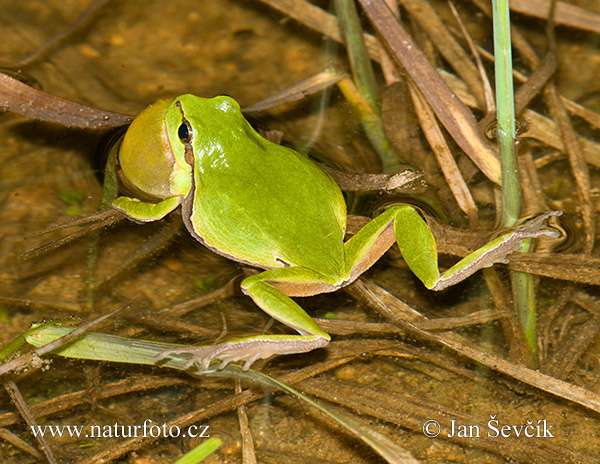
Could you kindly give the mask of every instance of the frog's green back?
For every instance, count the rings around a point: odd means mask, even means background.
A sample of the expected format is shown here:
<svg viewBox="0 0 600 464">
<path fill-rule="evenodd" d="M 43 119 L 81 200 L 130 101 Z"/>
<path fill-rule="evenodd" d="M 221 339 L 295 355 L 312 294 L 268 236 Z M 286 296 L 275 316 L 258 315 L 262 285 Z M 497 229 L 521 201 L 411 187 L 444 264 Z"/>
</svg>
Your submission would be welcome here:
<svg viewBox="0 0 600 464">
<path fill-rule="evenodd" d="M 269 142 L 257 134 L 242 115 L 237 104 L 226 96 L 211 100 L 199 99 L 191 111 L 186 111 L 186 101 L 182 103 L 183 114 L 195 130 L 193 200 L 191 216 L 188 224 L 206 245 L 227 256 L 265 268 L 293 265 L 304 266 L 332 277 L 344 275 L 343 242 L 346 218 L 346 206 L 340 189 L 332 179 L 305 156 L 291 149 Z"/>
</svg>

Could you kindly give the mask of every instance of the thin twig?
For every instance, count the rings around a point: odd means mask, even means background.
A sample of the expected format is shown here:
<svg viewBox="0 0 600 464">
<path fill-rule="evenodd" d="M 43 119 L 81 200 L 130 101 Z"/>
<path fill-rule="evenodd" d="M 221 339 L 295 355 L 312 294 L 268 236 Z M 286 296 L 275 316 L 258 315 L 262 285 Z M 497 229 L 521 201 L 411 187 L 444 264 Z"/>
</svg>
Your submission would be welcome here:
<svg viewBox="0 0 600 464">
<path fill-rule="evenodd" d="M 11 378 L 4 378 L 3 381 L 4 387 L 13 401 L 21 416 L 30 428 L 30 429 L 37 428 L 38 424 L 30 410 L 17 385 Z M 34 436 L 49 463 L 54 464 L 58 463 L 48 443 L 43 434 L 37 433 Z"/>
</svg>

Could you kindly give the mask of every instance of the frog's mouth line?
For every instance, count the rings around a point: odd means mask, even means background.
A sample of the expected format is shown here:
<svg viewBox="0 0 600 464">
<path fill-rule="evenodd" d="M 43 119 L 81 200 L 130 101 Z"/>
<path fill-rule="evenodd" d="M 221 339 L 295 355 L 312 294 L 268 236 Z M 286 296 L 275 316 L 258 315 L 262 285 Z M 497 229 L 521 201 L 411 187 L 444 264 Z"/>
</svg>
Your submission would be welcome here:
<svg viewBox="0 0 600 464">
<path fill-rule="evenodd" d="M 194 163 L 194 156 L 192 144 L 192 141 L 195 135 L 191 125 L 187 119 L 183 110 L 182 105 L 180 100 L 176 100 L 174 104 L 179 110 L 181 114 L 182 120 L 182 124 L 186 126 L 188 135 L 185 140 L 180 138 L 180 142 L 184 145 L 184 158 L 187 164 L 193 167 Z"/>
<path fill-rule="evenodd" d="M 290 267 L 291 265 L 291 264 L 278 257 L 274 259 L 276 260 L 274 261 L 281 263 L 283 267 Z"/>
</svg>

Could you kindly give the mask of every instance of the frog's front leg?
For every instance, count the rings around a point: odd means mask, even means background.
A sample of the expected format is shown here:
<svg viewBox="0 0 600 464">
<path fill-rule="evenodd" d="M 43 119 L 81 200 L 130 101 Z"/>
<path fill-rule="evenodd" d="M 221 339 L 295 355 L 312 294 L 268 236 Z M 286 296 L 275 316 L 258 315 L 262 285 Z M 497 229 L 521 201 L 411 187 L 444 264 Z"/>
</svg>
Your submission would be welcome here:
<svg viewBox="0 0 600 464">
<path fill-rule="evenodd" d="M 525 239 L 546 235 L 552 237 L 558 237 L 559 233 L 555 230 L 544 226 L 549 217 L 563 214 L 559 211 L 553 211 L 543 214 L 517 229 L 502 235 L 471 253 L 440 275 L 438 267 L 437 250 L 434 237 L 426 223 L 417 211 L 412 206 L 403 205 L 390 208 L 366 225 L 345 244 L 346 263 L 352 271 L 350 282 L 372 265 L 378 257 L 396 241 L 404 259 L 410 269 L 424 284 L 429 289 L 438 291 L 462 281 L 480 269 L 491 266 L 497 262 L 507 262 L 506 256 L 516 250 Z"/>
<path fill-rule="evenodd" d="M 174 354 L 191 354 L 191 358 L 185 367 L 188 367 L 195 363 L 202 370 L 207 370 L 212 360 L 221 360 L 221 369 L 231 361 L 244 361 L 244 369 L 248 369 L 252 363 L 258 359 L 264 359 L 277 354 L 285 354 L 302 353 L 326 346 L 330 340 L 330 336 L 320 328 L 302 308 L 274 285 L 280 284 L 284 287 L 306 286 L 312 289 L 321 286 L 333 289 L 334 285 L 324 283 L 322 275 L 300 267 L 288 267 L 274 269 L 246 278 L 241 285 L 243 291 L 251 297 L 258 306 L 275 319 L 296 330 L 301 335 L 260 335 L 233 339 L 216 345 L 194 347 L 165 351 L 157 356 L 158 361 Z"/>
<path fill-rule="evenodd" d="M 112 207 L 125 213 L 129 218 L 139 222 L 151 222 L 161 219 L 174 210 L 182 203 L 182 196 L 173 196 L 156 203 L 145 202 L 134 198 L 121 196 L 113 200 Z"/>
</svg>

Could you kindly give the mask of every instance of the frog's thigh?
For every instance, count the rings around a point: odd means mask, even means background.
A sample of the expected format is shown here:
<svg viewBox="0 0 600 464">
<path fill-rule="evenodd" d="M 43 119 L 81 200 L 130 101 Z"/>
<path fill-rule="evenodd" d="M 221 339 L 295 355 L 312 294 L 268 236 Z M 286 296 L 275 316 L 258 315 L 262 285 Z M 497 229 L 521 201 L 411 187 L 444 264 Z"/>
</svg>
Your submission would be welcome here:
<svg viewBox="0 0 600 464">
<path fill-rule="evenodd" d="M 412 207 L 407 205 L 401 205 L 390 208 L 367 224 L 345 243 L 345 253 L 346 265 L 351 271 L 348 283 L 352 282 L 373 265 L 393 244 L 397 242 L 409 266 L 417 276 L 424 274 L 437 276 L 437 254 L 433 237 L 427 225 L 416 210 Z M 421 259 L 416 262 L 410 258 L 416 253 L 410 253 L 406 251 L 418 249 Z M 420 271 L 419 266 L 426 260 L 426 270 Z"/>
<path fill-rule="evenodd" d="M 280 285 L 289 288 L 307 286 L 315 286 L 324 285 L 333 289 L 337 287 L 332 283 L 323 282 L 324 276 L 313 271 L 299 267 L 288 267 L 269 270 L 242 280 L 241 286 L 242 290 L 251 297 L 260 308 L 275 319 L 294 329 L 303 335 L 317 335 L 329 339 L 329 335 L 323 331 L 319 327 L 305 311 L 279 288 Z"/>
</svg>

